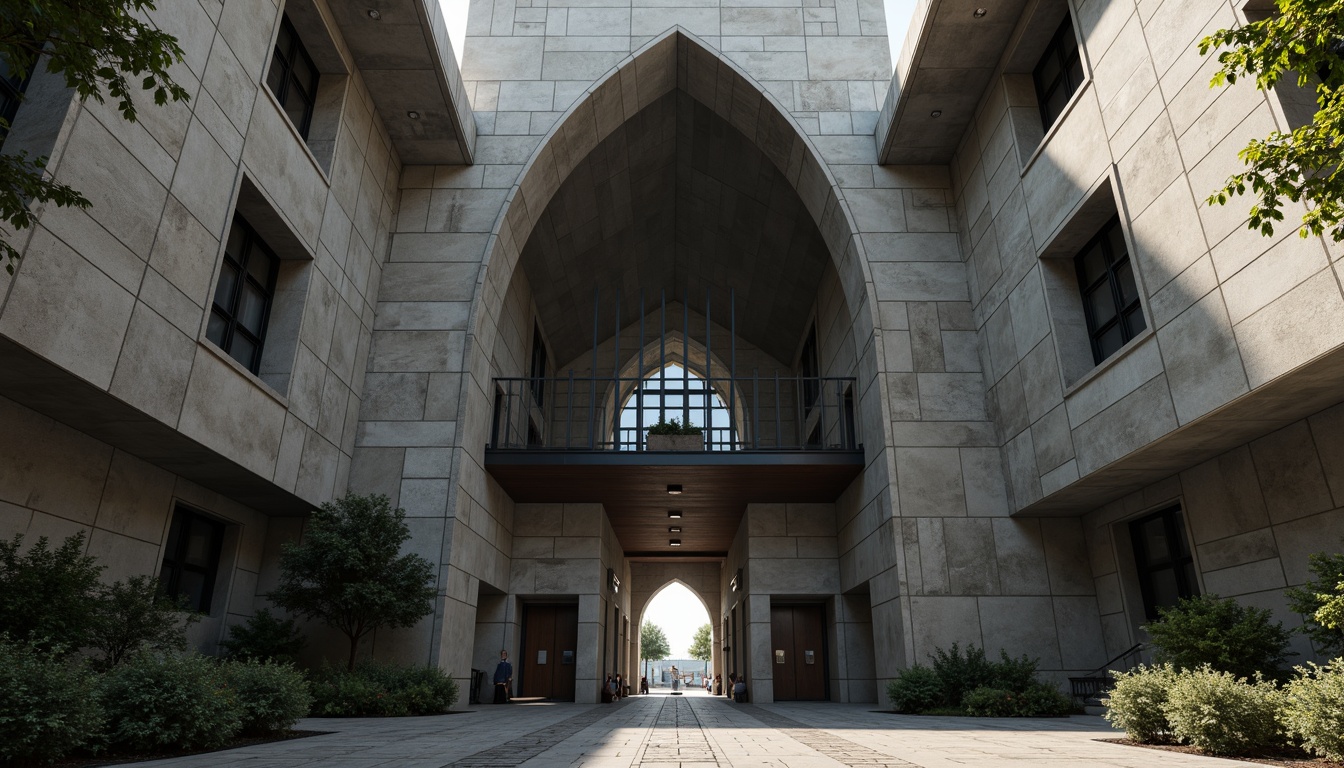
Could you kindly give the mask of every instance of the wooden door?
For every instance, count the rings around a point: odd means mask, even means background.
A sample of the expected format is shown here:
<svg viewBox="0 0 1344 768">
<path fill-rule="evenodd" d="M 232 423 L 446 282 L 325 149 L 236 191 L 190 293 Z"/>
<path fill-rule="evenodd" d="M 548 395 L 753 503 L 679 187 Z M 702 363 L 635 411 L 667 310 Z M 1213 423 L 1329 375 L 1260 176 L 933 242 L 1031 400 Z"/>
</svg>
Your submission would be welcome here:
<svg viewBox="0 0 1344 768">
<path fill-rule="evenodd" d="M 520 662 L 520 696 L 572 701 L 575 696 L 575 678 L 577 643 L 577 605 L 531 604 L 524 606 L 523 637 L 523 653 Z"/>
<path fill-rule="evenodd" d="M 823 610 L 821 605 L 773 605 L 771 611 L 771 638 L 774 697 L 778 701 L 814 701 L 826 699 L 826 661 Z"/>
</svg>

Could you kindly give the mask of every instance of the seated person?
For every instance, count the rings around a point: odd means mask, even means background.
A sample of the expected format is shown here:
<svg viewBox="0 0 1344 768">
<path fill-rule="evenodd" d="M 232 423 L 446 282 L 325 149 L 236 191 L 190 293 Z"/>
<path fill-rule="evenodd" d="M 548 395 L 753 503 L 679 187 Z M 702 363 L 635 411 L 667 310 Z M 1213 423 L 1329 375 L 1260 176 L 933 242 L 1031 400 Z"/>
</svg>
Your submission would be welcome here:
<svg viewBox="0 0 1344 768">
<path fill-rule="evenodd" d="M 738 703 L 746 703 L 747 693 L 747 688 L 745 675 L 737 678 L 733 686 L 733 698 Z"/>
</svg>

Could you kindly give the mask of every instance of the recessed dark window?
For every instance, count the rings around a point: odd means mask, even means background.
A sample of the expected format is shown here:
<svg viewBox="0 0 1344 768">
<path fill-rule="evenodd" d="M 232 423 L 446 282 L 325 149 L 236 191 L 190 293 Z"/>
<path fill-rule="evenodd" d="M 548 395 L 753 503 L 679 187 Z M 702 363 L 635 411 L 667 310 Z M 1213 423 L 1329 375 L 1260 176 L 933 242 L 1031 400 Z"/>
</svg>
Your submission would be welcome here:
<svg viewBox="0 0 1344 768">
<path fill-rule="evenodd" d="M 226 247 L 224 259 L 215 293 L 206 336 L 217 346 L 255 374 L 259 370 L 266 330 L 278 273 L 279 260 L 241 216 L 235 215 Z"/>
<path fill-rule="evenodd" d="M 800 355 L 800 366 L 801 374 L 804 378 L 802 383 L 804 407 L 811 407 L 816 401 L 820 393 L 820 371 L 816 328 L 815 323 L 810 327 Z"/>
<path fill-rule="evenodd" d="M 185 596 L 188 610 L 209 614 L 217 576 L 225 525 L 180 506 L 174 513 L 160 573 L 160 584 L 168 594 Z"/>
<path fill-rule="evenodd" d="M 319 73 L 287 15 L 282 20 L 267 78 L 267 84 L 302 137 L 307 139 L 316 100 Z"/>
<path fill-rule="evenodd" d="M 1083 67 L 1070 16 L 1066 16 L 1042 55 L 1033 72 L 1033 79 L 1044 129 L 1048 131 L 1062 113 L 1065 107 L 1084 79 Z"/>
<path fill-rule="evenodd" d="M 546 374 L 547 360 L 547 354 L 544 342 L 542 338 L 539 326 L 534 325 L 530 373 L 531 380 L 530 385 L 531 394 L 536 405 L 541 408 L 544 404 L 545 386 L 544 378 Z"/>
<path fill-rule="evenodd" d="M 1132 264 L 1117 215 L 1074 257 L 1094 361 L 1099 364 L 1117 351 L 1146 327 Z"/>
<path fill-rule="evenodd" d="M 4 59 L 0 57 L 0 117 L 5 122 L 0 128 L 0 145 L 4 141 L 15 118 L 30 78 L 26 77 L 21 78 L 12 73 L 9 63 Z"/>
<path fill-rule="evenodd" d="M 1197 596 L 1199 592 L 1192 556 L 1185 534 L 1182 512 L 1179 507 L 1172 507 L 1131 523 L 1130 530 L 1146 618 L 1150 621 L 1158 619 L 1158 609 L 1175 605 L 1179 599 Z"/>
</svg>

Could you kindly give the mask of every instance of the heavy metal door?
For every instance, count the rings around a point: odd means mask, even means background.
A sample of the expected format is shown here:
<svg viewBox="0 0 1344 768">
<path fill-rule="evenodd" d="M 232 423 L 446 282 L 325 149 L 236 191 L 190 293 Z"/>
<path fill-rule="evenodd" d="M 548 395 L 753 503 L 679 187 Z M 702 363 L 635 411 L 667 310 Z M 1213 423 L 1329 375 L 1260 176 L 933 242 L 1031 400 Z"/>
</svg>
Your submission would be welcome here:
<svg viewBox="0 0 1344 768">
<path fill-rule="evenodd" d="M 772 665 L 774 686 L 774 696 L 777 701 L 813 701 L 826 699 L 826 659 L 822 605 L 772 605 L 771 618 Z"/>
<path fill-rule="evenodd" d="M 575 697 L 575 679 L 577 640 L 577 605 L 529 604 L 524 607 L 520 692 L 520 696 L 572 701 Z"/>
</svg>

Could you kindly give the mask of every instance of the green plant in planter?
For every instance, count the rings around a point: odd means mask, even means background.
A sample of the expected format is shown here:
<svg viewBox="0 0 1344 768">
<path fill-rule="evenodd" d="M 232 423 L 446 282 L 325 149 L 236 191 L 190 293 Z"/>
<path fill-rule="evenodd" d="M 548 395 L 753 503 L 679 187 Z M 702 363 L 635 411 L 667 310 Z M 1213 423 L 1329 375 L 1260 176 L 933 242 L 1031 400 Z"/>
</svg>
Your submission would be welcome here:
<svg viewBox="0 0 1344 768">
<path fill-rule="evenodd" d="M 698 436 L 703 434 L 703 429 L 689 424 L 683 425 L 676 417 L 668 420 L 660 420 L 648 428 L 648 435 L 694 435 Z"/>
</svg>

